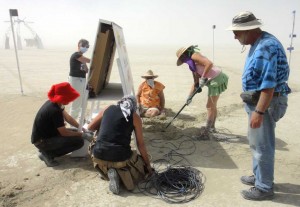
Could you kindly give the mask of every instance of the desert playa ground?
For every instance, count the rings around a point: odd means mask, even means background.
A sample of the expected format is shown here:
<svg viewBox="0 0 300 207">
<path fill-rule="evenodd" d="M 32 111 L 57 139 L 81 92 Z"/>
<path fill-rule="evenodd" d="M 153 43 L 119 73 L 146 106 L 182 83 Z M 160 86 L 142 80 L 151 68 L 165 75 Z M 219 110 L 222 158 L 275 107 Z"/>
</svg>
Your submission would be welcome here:
<svg viewBox="0 0 300 207">
<path fill-rule="evenodd" d="M 293 52 L 289 85 L 293 91 L 289 98 L 289 105 L 287 113 L 283 119 L 278 122 L 276 130 L 275 191 L 275 198 L 270 201 L 257 202 L 244 200 L 239 191 L 250 188 L 239 181 L 241 175 L 251 175 L 251 155 L 246 136 L 247 132 L 247 120 L 240 97 L 241 87 L 241 75 L 246 52 L 240 53 L 240 47 L 217 47 L 215 54 L 215 64 L 221 67 L 226 74 L 230 77 L 228 90 L 221 95 L 219 102 L 219 114 L 216 126 L 218 133 L 214 134 L 210 140 L 198 140 L 193 137 L 198 129 L 205 124 L 205 107 L 207 89 L 196 95 L 190 105 L 185 108 L 166 130 L 161 132 L 183 105 L 191 85 L 192 76 L 185 66 L 177 67 L 175 53 L 178 46 L 171 47 L 128 47 L 128 52 L 135 89 L 142 80 L 140 76 L 150 69 L 160 76 L 156 79 L 165 85 L 167 116 L 165 120 L 155 119 L 151 120 L 143 119 L 144 136 L 152 162 L 163 157 L 172 149 L 183 147 L 186 161 L 193 167 L 201 171 L 204 177 L 204 190 L 199 197 L 180 206 L 283 206 L 300 206 L 300 145 L 299 136 L 300 132 L 299 117 L 300 86 L 299 82 L 300 52 Z M 108 182 L 101 180 L 93 167 L 89 158 L 73 158 L 67 155 L 58 159 L 60 166 L 49 168 L 37 158 L 37 150 L 30 142 L 30 138 L 33 120 L 37 111 L 47 98 L 46 94 L 52 84 L 67 81 L 69 68 L 69 57 L 74 49 L 47 49 L 43 50 L 25 49 L 19 52 L 20 65 L 24 94 L 21 95 L 18 73 L 14 51 L 0 49 L 0 81 L 1 85 L 0 98 L 0 123 L 1 129 L 0 144 L 0 206 L 106 206 L 116 207 L 131 206 L 172 206 L 157 196 L 150 197 L 138 192 L 130 193 L 123 190 L 119 196 L 113 195 L 108 189 Z M 114 62 L 111 82 L 120 82 L 118 71 Z M 200 47 L 202 52 L 211 59 L 211 50 Z M 100 101 L 100 107 L 110 103 L 110 101 Z M 90 50 L 87 56 L 92 55 Z"/>
</svg>

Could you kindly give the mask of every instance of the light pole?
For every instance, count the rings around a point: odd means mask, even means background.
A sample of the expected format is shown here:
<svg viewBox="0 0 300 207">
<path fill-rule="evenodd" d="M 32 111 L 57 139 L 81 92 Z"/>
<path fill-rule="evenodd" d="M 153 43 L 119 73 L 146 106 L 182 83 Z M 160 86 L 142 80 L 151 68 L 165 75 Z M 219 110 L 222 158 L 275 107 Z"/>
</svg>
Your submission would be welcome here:
<svg viewBox="0 0 300 207">
<path fill-rule="evenodd" d="M 22 96 L 23 94 L 24 96 L 23 91 L 22 80 L 20 72 L 19 63 L 18 54 L 17 50 L 15 37 L 14 26 L 12 19 L 13 16 L 18 16 L 18 10 L 16 9 L 9 9 L 10 19 L 12 31 L 13 36 L 14 44 L 15 53 L 17 62 L 18 72 L 20 84 Z"/>
<path fill-rule="evenodd" d="M 293 13 L 293 20 L 292 33 L 290 35 L 291 40 L 290 45 L 287 49 L 289 52 L 289 64 L 290 66 L 291 57 L 291 53 L 293 49 L 294 51 L 293 42 L 293 38 L 296 37 L 296 34 L 294 34 L 295 18 L 295 14 L 296 12 L 295 10 L 291 13 Z"/>
<path fill-rule="evenodd" d="M 214 31 L 216 27 L 216 25 L 214 25 L 212 26 L 213 32 L 213 63 L 214 61 Z"/>
</svg>

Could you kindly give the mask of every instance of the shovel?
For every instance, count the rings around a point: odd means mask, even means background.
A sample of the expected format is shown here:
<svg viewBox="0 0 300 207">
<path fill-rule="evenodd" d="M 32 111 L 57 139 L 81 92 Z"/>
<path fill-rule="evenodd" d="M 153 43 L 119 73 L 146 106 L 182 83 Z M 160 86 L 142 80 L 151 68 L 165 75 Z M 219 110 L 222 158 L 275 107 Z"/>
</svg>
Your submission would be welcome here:
<svg viewBox="0 0 300 207">
<path fill-rule="evenodd" d="M 189 104 L 185 103 L 175 116 L 173 118 L 165 128 L 166 130 L 174 120 L 180 113 L 180 112 Z M 194 94 L 192 94 L 190 99 L 192 100 L 192 99 L 196 93 L 199 93 L 203 90 L 201 89 L 203 88 L 199 87 L 192 93 Z"/>
</svg>

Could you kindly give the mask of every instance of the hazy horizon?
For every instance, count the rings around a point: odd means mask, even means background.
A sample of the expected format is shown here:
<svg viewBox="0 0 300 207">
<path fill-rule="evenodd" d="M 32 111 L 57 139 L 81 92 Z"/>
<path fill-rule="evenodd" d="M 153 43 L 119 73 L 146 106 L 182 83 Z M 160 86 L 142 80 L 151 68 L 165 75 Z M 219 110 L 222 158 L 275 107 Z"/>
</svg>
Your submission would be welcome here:
<svg viewBox="0 0 300 207">
<path fill-rule="evenodd" d="M 300 8 L 299 0 L 264 0 L 242 1 L 230 0 L 225 1 L 219 0 L 213 0 L 205 2 L 194 0 L 172 0 L 174 1 L 160 0 L 145 1 L 139 0 L 114 0 L 106 1 L 100 0 L 96 1 L 90 0 L 82 1 L 76 0 L 48 1 L 29 0 L 25 2 L 22 0 L 0 0 L 0 17 L 1 25 L 0 29 L 1 39 L 0 48 L 4 48 L 4 37 L 10 25 L 9 19 L 9 9 L 18 9 L 19 19 L 34 23 L 27 23 L 39 36 L 42 40 L 45 48 L 62 47 L 76 47 L 78 40 L 82 38 L 88 39 L 93 46 L 99 21 L 101 19 L 114 22 L 122 27 L 125 38 L 126 44 L 131 45 L 185 45 L 189 44 L 212 45 L 214 39 L 215 45 L 224 45 L 239 44 L 234 38 L 231 31 L 226 31 L 226 29 L 231 23 L 232 18 L 238 13 L 245 10 L 252 11 L 256 17 L 262 20 L 263 24 L 262 29 L 273 34 L 283 43 L 284 47 L 289 46 L 290 42 L 289 36 L 292 30 L 293 16 L 292 12 Z M 32 34 L 21 24 L 20 32 L 22 39 Z M 299 34 L 299 28 L 297 25 L 300 16 L 296 13 L 295 29 L 294 34 Z M 294 37 L 294 45 L 298 45 L 299 40 Z M 214 30 L 212 25 L 217 25 Z"/>
</svg>

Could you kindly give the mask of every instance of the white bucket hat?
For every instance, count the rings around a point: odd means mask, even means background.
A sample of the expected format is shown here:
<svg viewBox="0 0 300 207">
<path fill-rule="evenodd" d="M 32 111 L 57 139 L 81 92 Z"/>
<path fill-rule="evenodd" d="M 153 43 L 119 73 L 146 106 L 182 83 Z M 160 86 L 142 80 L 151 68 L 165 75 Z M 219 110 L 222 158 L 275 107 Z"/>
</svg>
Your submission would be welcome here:
<svg viewBox="0 0 300 207">
<path fill-rule="evenodd" d="M 231 26 L 227 28 L 227 30 L 238 31 L 252 30 L 258 28 L 262 26 L 262 24 L 260 20 L 256 18 L 252 12 L 246 11 L 244 12 L 242 12 L 235 16 L 232 21 L 232 25 Z"/>
</svg>

